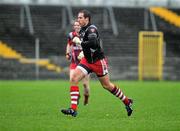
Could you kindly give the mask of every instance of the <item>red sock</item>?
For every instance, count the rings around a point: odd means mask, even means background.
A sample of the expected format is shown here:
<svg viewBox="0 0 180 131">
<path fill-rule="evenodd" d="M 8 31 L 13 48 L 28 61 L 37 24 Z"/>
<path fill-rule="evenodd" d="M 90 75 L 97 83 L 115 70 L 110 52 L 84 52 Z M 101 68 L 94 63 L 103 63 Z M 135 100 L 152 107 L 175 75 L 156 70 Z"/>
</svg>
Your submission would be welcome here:
<svg viewBox="0 0 180 131">
<path fill-rule="evenodd" d="M 71 103 L 71 107 L 73 110 L 77 110 L 78 101 L 79 97 L 79 87 L 77 86 L 71 86 L 70 89 Z"/>
<path fill-rule="evenodd" d="M 114 87 L 112 91 L 110 92 L 117 97 L 122 100 L 122 101 L 125 105 L 129 105 L 129 101 L 128 97 L 127 97 L 123 94 L 122 90 L 119 89 L 121 88 L 117 88 L 115 84 Z"/>
</svg>

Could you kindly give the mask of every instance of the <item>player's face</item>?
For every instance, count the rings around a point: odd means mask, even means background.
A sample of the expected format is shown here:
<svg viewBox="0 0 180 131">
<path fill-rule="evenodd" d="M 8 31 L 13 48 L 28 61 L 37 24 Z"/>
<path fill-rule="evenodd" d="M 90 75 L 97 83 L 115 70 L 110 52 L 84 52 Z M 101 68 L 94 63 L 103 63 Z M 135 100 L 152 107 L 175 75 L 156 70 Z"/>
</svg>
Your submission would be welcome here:
<svg viewBox="0 0 180 131">
<path fill-rule="evenodd" d="M 88 23 L 88 18 L 85 18 L 83 13 L 79 13 L 78 16 L 78 21 L 81 27 L 83 27 L 87 25 Z"/>
<path fill-rule="evenodd" d="M 76 23 L 75 21 L 73 27 L 74 31 L 78 33 L 79 32 L 81 27 L 80 26 L 79 22 L 76 21 Z"/>
</svg>

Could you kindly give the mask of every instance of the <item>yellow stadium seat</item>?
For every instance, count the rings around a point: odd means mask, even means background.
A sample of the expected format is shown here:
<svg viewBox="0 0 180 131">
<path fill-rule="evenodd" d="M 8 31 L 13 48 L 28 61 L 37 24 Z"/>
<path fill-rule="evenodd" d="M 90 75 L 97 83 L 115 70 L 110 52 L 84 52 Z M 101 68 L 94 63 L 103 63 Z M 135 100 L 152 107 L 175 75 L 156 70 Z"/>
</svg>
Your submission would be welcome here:
<svg viewBox="0 0 180 131">
<path fill-rule="evenodd" d="M 172 11 L 167 9 L 168 8 L 160 7 L 151 7 L 150 10 L 151 12 L 157 15 L 165 20 L 170 23 L 178 27 L 180 27 L 180 16 L 176 14 L 176 13 Z"/>
</svg>

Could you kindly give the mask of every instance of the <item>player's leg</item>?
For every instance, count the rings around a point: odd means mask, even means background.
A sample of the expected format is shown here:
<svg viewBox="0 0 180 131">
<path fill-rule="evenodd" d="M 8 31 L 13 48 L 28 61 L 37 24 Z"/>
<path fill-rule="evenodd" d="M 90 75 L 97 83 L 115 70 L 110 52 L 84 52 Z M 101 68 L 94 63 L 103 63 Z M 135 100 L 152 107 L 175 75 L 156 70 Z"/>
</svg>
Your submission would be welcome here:
<svg viewBox="0 0 180 131">
<path fill-rule="evenodd" d="M 61 111 L 62 113 L 67 115 L 71 115 L 75 117 L 77 115 L 77 111 L 78 101 L 80 96 L 78 84 L 80 80 L 84 78 L 86 74 L 84 74 L 82 70 L 78 68 L 76 68 L 72 73 L 70 79 L 70 91 L 71 103 L 70 108 L 66 109 L 62 109 Z"/>
<path fill-rule="evenodd" d="M 132 102 L 132 100 L 125 96 L 121 89 L 114 84 L 110 82 L 109 76 L 108 73 L 108 68 L 107 59 L 102 59 L 96 62 L 97 63 L 90 65 L 93 67 L 91 67 L 94 72 L 95 72 L 98 77 L 100 82 L 101 82 L 101 85 L 107 90 L 117 97 L 125 104 L 127 112 L 128 112 L 128 116 L 130 116 L 132 112 L 132 110 L 130 106 L 131 106 Z"/>
<path fill-rule="evenodd" d="M 89 75 L 86 75 L 82 80 L 83 85 L 84 89 L 84 105 L 87 105 L 88 104 L 89 96 L 90 92 L 89 94 L 90 90 L 89 81 L 90 78 Z"/>
<path fill-rule="evenodd" d="M 131 99 L 128 99 L 128 97 L 124 95 L 124 94 L 121 89 L 116 86 L 115 84 L 111 83 L 109 79 L 109 75 L 107 73 L 105 76 L 99 77 L 99 81 L 100 81 L 102 86 L 107 90 L 120 99 L 125 105 L 128 115 L 129 116 L 131 115 L 133 110 L 131 109 L 132 101 Z"/>
<path fill-rule="evenodd" d="M 88 104 L 89 96 L 90 89 L 89 82 L 89 75 L 87 75 L 82 79 L 82 83 L 84 88 L 84 94 L 83 92 L 84 98 L 84 105 L 87 105 Z M 74 73 L 74 69 L 70 69 L 70 73 L 69 76 L 70 74 L 70 79 L 72 79 L 72 74 Z M 79 104 L 79 99 L 78 102 Z M 80 98 L 80 95 L 79 96 Z"/>
<path fill-rule="evenodd" d="M 73 74 L 75 69 L 70 69 L 69 72 L 69 81 L 72 77 L 72 73 Z"/>
<path fill-rule="evenodd" d="M 75 68 L 71 69 L 70 70 L 70 74 L 69 72 L 70 80 L 72 79 Z M 78 102 L 77 104 L 79 104 L 80 95 L 79 93 Z M 71 90 L 70 88 L 70 94 L 71 92 L 72 88 Z M 70 87 L 71 89 L 71 86 Z M 71 97 L 71 94 L 70 95 Z"/>
</svg>

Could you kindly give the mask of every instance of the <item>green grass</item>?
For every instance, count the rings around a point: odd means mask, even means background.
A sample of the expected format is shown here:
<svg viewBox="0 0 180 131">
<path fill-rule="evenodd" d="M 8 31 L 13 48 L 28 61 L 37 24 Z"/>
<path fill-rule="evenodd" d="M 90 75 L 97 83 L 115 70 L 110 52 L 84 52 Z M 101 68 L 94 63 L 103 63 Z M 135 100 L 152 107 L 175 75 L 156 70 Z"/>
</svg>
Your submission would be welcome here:
<svg viewBox="0 0 180 131">
<path fill-rule="evenodd" d="M 87 106 L 83 106 L 82 97 L 81 98 L 77 117 L 65 116 L 60 112 L 61 108 L 69 107 L 69 85 L 68 81 L 0 81 L 0 131 L 49 131 L 115 131 L 119 130 L 124 131 L 150 131 L 163 131 L 167 130 L 172 131 L 176 131 L 180 130 L 180 82 L 148 82 L 118 81 L 114 82 L 119 85 L 126 95 L 134 99 L 134 106 L 133 104 L 134 111 L 132 117 L 127 117 L 125 109 L 122 103 L 115 97 L 101 87 L 99 82 L 91 81 L 91 89 L 90 104 Z M 81 87 L 81 95 L 82 93 L 82 85 Z"/>
</svg>

